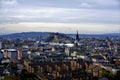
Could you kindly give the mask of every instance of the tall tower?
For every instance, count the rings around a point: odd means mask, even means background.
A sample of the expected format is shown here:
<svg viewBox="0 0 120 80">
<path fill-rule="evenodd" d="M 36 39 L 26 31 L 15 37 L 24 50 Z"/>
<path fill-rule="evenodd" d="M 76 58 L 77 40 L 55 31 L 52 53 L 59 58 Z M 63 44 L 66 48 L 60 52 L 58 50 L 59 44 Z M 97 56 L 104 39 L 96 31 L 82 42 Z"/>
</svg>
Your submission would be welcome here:
<svg viewBox="0 0 120 80">
<path fill-rule="evenodd" d="M 79 37 L 78 30 L 76 36 L 76 41 L 79 42 Z"/>
<path fill-rule="evenodd" d="M 78 30 L 76 34 L 75 46 L 78 47 L 79 43 L 79 37 Z"/>
</svg>

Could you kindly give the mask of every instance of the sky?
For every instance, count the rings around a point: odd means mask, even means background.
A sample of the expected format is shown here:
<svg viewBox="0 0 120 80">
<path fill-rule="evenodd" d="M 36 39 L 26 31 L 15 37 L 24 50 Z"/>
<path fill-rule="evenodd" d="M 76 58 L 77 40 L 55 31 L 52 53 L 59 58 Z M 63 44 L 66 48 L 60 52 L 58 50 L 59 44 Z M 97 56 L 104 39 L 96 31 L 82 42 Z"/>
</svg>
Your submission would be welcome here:
<svg viewBox="0 0 120 80">
<path fill-rule="evenodd" d="M 29 31 L 36 32 L 52 32 L 71 33 L 76 33 L 77 29 L 80 34 L 96 34 L 115 33 L 120 33 L 120 0 L 0 0 L 0 34 L 6 34 L 22 32 L 31 32 Z"/>
</svg>

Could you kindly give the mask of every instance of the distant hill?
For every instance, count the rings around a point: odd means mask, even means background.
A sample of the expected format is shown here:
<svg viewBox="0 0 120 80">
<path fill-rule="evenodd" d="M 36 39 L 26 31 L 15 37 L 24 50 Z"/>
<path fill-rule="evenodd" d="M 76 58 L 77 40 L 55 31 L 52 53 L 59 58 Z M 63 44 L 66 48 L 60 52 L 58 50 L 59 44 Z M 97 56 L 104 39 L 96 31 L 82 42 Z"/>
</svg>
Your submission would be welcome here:
<svg viewBox="0 0 120 80">
<path fill-rule="evenodd" d="M 28 39 L 37 40 L 41 40 L 47 37 L 48 33 L 51 33 L 49 32 L 24 32 L 20 33 L 16 33 L 5 35 L 1 35 L 0 38 L 2 38 L 7 39 L 5 38 L 10 39 Z"/>
<path fill-rule="evenodd" d="M 50 33 L 49 35 L 48 33 L 48 37 L 44 40 L 47 42 L 60 42 L 58 43 L 62 42 L 66 42 L 64 43 L 69 42 L 73 42 L 75 40 L 71 37 L 66 35 L 67 34 L 57 33 Z"/>
<path fill-rule="evenodd" d="M 68 42 L 73 40 L 74 38 L 75 40 L 76 34 L 66 34 L 60 33 L 46 32 L 23 32 L 21 33 L 17 33 L 5 35 L 1 35 L 0 38 L 9 39 L 23 39 L 30 40 L 28 39 L 33 40 L 44 40 L 50 42 L 60 42 L 64 40 L 68 41 Z M 84 37 L 89 38 L 87 37 L 92 38 L 102 38 L 111 37 L 115 38 L 115 37 L 120 39 L 120 33 L 112 33 L 108 34 L 79 34 L 79 35 L 82 39 Z"/>
<path fill-rule="evenodd" d="M 63 41 L 68 42 L 69 42 L 73 40 L 74 39 L 69 36 L 65 34 L 59 33 L 45 32 L 23 32 L 21 33 L 17 33 L 5 35 L 1 35 L 0 38 L 2 38 L 12 40 L 18 39 L 31 40 L 43 40 L 47 42 L 65 42 Z"/>
<path fill-rule="evenodd" d="M 113 38 L 119 38 L 120 40 L 120 33 L 111 33 L 107 34 L 80 34 L 78 35 L 82 38 L 104 38 L 108 37 Z M 75 38 L 75 34 L 67 34 L 67 35 L 73 37 L 71 38 Z"/>
</svg>

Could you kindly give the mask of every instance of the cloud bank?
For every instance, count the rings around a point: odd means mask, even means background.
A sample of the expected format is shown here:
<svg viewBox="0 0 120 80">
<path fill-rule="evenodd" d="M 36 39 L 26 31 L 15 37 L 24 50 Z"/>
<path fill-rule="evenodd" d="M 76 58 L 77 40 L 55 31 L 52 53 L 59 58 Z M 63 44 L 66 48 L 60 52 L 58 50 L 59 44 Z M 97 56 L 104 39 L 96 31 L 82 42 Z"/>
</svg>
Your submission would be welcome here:
<svg viewBox="0 0 120 80">
<path fill-rule="evenodd" d="M 51 30 L 51 27 L 43 28 L 43 27 L 53 24 L 57 24 L 53 27 L 56 28 L 60 27 L 62 29 L 60 30 L 55 29 L 56 30 L 54 31 L 62 32 L 66 32 L 67 29 L 70 25 L 71 33 L 74 33 L 74 30 L 71 29 L 77 28 L 79 23 L 79 26 L 84 24 L 84 28 L 79 27 L 80 28 L 80 32 L 85 33 L 105 33 L 108 27 L 109 29 L 108 33 L 109 32 L 120 32 L 120 1 L 118 0 L 91 0 L 93 1 L 87 0 L 46 0 L 0 0 L 0 27 L 3 27 L 0 29 L 3 29 L 10 33 L 11 32 L 18 32 L 31 31 L 33 30 L 33 26 L 36 26 L 37 28 L 36 27 L 35 31 L 39 29 L 39 31 L 51 31 L 55 30 Z M 17 31 L 18 27 L 24 27 L 23 30 L 18 30 Z M 63 24 L 66 25 L 67 23 L 67 26 L 64 30 L 64 26 L 62 26 Z M 90 28 L 92 28 L 93 29 L 88 28 L 88 26 L 95 26 Z M 38 27 L 37 26 L 36 23 L 40 23 Z M 21 23 L 24 23 L 24 25 L 21 25 Z M 29 29 L 26 27 L 29 25 Z M 32 24 L 32 26 L 31 26 L 28 24 Z M 73 28 L 72 27 L 73 25 L 75 27 Z M 42 22 L 44 25 L 43 24 L 41 25 Z M 14 25 L 15 29 L 13 27 Z M 26 26 L 25 24 L 26 22 Z M 116 27 L 117 25 L 117 29 Z M 71 25 L 72 23 L 72 26 Z M 26 29 L 27 28 L 27 31 Z"/>
</svg>

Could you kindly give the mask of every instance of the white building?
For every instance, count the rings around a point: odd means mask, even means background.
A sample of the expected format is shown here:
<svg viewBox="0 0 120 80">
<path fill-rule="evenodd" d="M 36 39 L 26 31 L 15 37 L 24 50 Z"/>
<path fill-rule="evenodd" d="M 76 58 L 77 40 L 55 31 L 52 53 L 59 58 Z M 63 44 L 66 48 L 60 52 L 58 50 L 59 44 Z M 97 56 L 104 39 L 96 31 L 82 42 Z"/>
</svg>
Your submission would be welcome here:
<svg viewBox="0 0 120 80">
<path fill-rule="evenodd" d="M 5 49 L 3 53 L 5 58 L 9 58 L 14 61 L 18 60 L 18 53 L 16 49 Z"/>
</svg>

